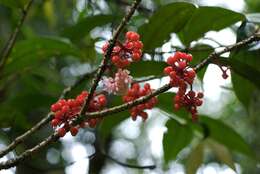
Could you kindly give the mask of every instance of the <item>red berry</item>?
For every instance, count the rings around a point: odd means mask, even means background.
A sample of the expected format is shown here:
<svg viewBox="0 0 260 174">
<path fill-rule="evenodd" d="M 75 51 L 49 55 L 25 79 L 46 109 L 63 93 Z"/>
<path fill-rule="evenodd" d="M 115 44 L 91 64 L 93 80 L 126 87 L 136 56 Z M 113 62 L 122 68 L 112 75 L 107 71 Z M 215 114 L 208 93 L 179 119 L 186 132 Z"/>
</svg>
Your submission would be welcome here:
<svg viewBox="0 0 260 174">
<path fill-rule="evenodd" d="M 113 56 L 112 58 L 112 62 L 115 63 L 117 63 L 120 59 L 120 57 L 118 56 Z"/>
<path fill-rule="evenodd" d="M 61 112 L 64 114 L 68 113 L 68 112 L 70 109 L 68 105 L 66 105 L 62 107 Z"/>
<path fill-rule="evenodd" d="M 58 126 L 60 121 L 58 119 L 54 119 L 51 121 L 51 125 L 54 127 Z"/>
<path fill-rule="evenodd" d="M 105 106 L 107 101 L 106 102 L 106 97 L 104 95 L 100 95 L 102 96 L 99 96 L 98 100 L 101 106 Z"/>
<path fill-rule="evenodd" d="M 172 65 L 174 65 L 177 60 L 174 56 L 172 56 L 167 59 L 167 64 Z"/>
<path fill-rule="evenodd" d="M 194 98 L 196 94 L 195 93 L 194 91 L 190 91 L 189 90 L 188 95 L 190 98 Z"/>
<path fill-rule="evenodd" d="M 143 43 L 141 41 L 138 41 L 134 42 L 134 47 L 137 49 L 142 49 L 143 47 Z"/>
<path fill-rule="evenodd" d="M 168 67 L 164 68 L 164 73 L 168 75 L 173 71 L 173 70 L 172 66 L 166 66 Z"/>
<path fill-rule="evenodd" d="M 76 136 L 78 132 L 78 128 L 76 127 L 71 127 L 70 130 L 70 132 L 72 136 Z"/>
<path fill-rule="evenodd" d="M 52 105 L 51 106 L 51 111 L 54 112 L 55 112 L 61 109 L 61 104 L 60 103 L 56 103 Z"/>
<path fill-rule="evenodd" d="M 193 58 L 192 55 L 188 54 L 186 56 L 186 60 L 189 62 L 191 62 Z"/>
<path fill-rule="evenodd" d="M 227 79 L 228 77 L 227 73 L 225 71 L 222 75 L 223 80 L 224 79 Z"/>
<path fill-rule="evenodd" d="M 185 61 L 182 61 L 178 62 L 178 66 L 181 70 L 182 69 L 186 68 L 187 64 Z"/>
<path fill-rule="evenodd" d="M 140 61 L 141 57 L 141 56 L 142 55 L 137 52 L 133 52 L 132 57 L 133 61 Z"/>
<path fill-rule="evenodd" d="M 65 128 L 60 128 L 59 127 L 58 132 L 59 137 L 64 137 L 66 133 L 66 132 Z"/>
<path fill-rule="evenodd" d="M 205 95 L 201 92 L 198 92 L 197 97 L 199 98 L 203 98 L 204 96 Z"/>
<path fill-rule="evenodd" d="M 201 106 L 203 102 L 201 101 L 203 100 L 197 99 L 195 102 L 196 107 L 197 106 Z"/>
<path fill-rule="evenodd" d="M 128 49 L 132 49 L 134 47 L 134 43 L 132 42 L 127 42 L 125 45 L 126 48 Z"/>
<path fill-rule="evenodd" d="M 192 69 L 188 71 L 187 74 L 189 78 L 194 78 L 196 76 L 196 72 Z"/>
<path fill-rule="evenodd" d="M 150 90 L 151 88 L 149 83 L 145 83 L 144 88 L 146 90 Z"/>
<path fill-rule="evenodd" d="M 64 115 L 65 114 L 61 111 L 57 111 L 55 114 L 55 118 L 59 120 L 62 120 Z"/>
</svg>

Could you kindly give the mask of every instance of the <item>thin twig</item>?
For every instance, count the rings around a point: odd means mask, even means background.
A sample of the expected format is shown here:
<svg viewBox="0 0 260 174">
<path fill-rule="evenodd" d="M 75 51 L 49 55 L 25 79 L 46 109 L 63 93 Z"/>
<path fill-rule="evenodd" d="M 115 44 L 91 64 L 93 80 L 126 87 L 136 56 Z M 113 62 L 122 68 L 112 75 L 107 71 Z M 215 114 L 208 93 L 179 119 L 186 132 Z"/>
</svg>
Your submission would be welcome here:
<svg viewBox="0 0 260 174">
<path fill-rule="evenodd" d="M 18 34 L 19 33 L 27 15 L 30 8 L 34 0 L 30 0 L 25 8 L 25 9 L 22 10 L 22 15 L 15 29 L 11 35 L 10 36 L 2 51 L 1 50 L 0 63 L 0 73 L 1 73 L 12 50 L 16 41 Z"/>
<path fill-rule="evenodd" d="M 35 132 L 40 129 L 51 121 L 53 115 L 52 112 L 49 112 L 45 117 L 34 126 L 24 133 L 16 138 L 4 149 L 0 151 L 0 157 L 2 157 L 7 154 L 7 153 L 11 151 L 17 146 L 22 143 L 25 139 Z M 64 98 L 66 95 L 85 80 L 91 76 L 93 76 L 96 72 L 96 70 L 92 71 L 94 72 L 87 73 L 84 75 L 79 79 L 71 86 L 64 89 L 61 94 L 59 98 L 60 99 Z"/>
<path fill-rule="evenodd" d="M 195 67 L 196 70 L 199 70 L 212 61 L 217 58 L 224 53 L 229 52 L 235 49 L 243 46 L 253 42 L 255 41 L 259 41 L 260 39 L 260 33 L 256 33 L 256 34 L 249 37 L 239 42 L 237 42 L 237 43 L 230 46 L 225 47 L 222 51 L 217 52 L 215 51 L 212 53 L 205 59 L 200 63 L 197 65 Z"/>
<path fill-rule="evenodd" d="M 120 161 L 119 161 L 116 159 L 108 155 L 109 154 L 102 153 L 102 155 L 103 155 L 107 158 L 116 163 L 119 165 L 123 166 L 124 167 L 138 169 L 143 169 L 141 170 L 145 169 L 149 169 L 151 170 L 156 168 L 156 165 L 147 165 L 143 166 L 130 164 L 124 163 Z"/>
<path fill-rule="evenodd" d="M 172 85 L 168 84 L 167 84 L 154 91 L 149 95 L 142 97 L 130 102 L 117 106 L 97 112 L 87 113 L 86 114 L 87 118 L 98 118 L 108 116 L 114 113 L 117 113 L 128 109 L 132 107 L 142 103 L 148 100 L 153 97 L 158 95 L 170 89 Z M 34 147 L 30 149 L 27 150 L 17 157 L 0 163 L 0 169 L 5 169 L 10 168 L 17 165 L 20 162 L 34 153 L 37 152 L 44 147 L 45 147 L 52 142 L 56 142 L 59 138 L 56 132 L 55 132 L 46 139 Z M 204 67 L 211 62 L 211 60 L 217 57 L 218 57 L 224 53 L 231 51 L 242 46 L 244 46 L 255 41 L 259 41 L 260 39 L 260 38 L 259 34 L 256 34 L 231 46 L 226 47 L 226 48 L 221 51 L 212 53 L 205 59 L 194 68 L 197 72 L 201 70 Z M 73 124 L 77 124 L 83 121 L 85 117 L 78 117 L 74 123 L 73 121 Z"/>
</svg>

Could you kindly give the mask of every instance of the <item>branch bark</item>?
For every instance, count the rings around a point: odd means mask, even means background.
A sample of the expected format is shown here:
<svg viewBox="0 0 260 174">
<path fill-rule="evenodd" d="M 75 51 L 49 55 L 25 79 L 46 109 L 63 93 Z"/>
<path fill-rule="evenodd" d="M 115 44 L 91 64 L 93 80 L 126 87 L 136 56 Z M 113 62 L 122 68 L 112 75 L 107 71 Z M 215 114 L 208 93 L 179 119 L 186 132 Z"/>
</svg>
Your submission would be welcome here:
<svg viewBox="0 0 260 174">
<path fill-rule="evenodd" d="M 22 10 L 22 15 L 15 29 L 11 35 L 10 36 L 1 53 L 1 55 L 0 60 L 1 58 L 0 65 L 0 74 L 3 69 L 10 54 L 15 44 L 18 34 L 20 31 L 23 24 L 25 20 L 29 10 L 34 0 L 30 0 L 25 8 L 25 9 Z"/>
</svg>

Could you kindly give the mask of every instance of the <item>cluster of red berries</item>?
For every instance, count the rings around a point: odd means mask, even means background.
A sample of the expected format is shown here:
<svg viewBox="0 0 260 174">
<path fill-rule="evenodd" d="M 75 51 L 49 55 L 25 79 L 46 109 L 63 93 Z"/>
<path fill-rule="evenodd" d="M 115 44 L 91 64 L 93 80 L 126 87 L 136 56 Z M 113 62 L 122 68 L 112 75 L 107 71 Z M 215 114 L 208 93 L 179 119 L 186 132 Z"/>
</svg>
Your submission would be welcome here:
<svg viewBox="0 0 260 174">
<path fill-rule="evenodd" d="M 197 112 L 197 107 L 202 105 L 203 101 L 202 102 L 203 94 L 204 93 L 198 92 L 197 94 L 193 91 L 192 90 L 187 93 L 183 95 L 184 94 L 179 93 L 178 92 L 174 98 L 174 106 L 176 110 L 181 109 L 179 108 L 184 107 L 191 113 L 192 117 L 192 120 L 195 121 L 198 119 Z"/>
<path fill-rule="evenodd" d="M 72 126 L 70 125 L 72 120 L 77 117 L 81 110 L 84 104 L 85 100 L 88 95 L 88 91 L 83 91 L 81 94 L 76 97 L 76 99 L 67 99 L 69 100 L 62 99 L 51 105 L 51 111 L 54 112 L 54 118 L 52 119 L 51 124 L 54 128 L 58 128 L 57 131 L 59 136 L 62 137 L 65 135 L 67 131 L 70 131 L 71 135 L 74 136 L 78 133 L 78 130 L 79 126 Z M 91 112 L 97 111 L 103 108 L 106 104 L 107 103 L 106 98 L 103 94 L 99 95 L 94 95 L 94 96 L 89 105 L 88 111 Z M 96 123 L 100 120 L 98 119 L 90 119 L 80 125 L 82 127 L 86 125 L 86 124 L 91 127 L 95 127 Z"/>
<path fill-rule="evenodd" d="M 133 61 L 138 61 L 141 59 L 142 53 L 143 43 L 139 40 L 140 38 L 139 34 L 136 34 L 138 33 L 132 31 L 128 31 L 125 35 L 126 39 L 124 43 L 122 44 L 121 42 L 117 41 L 117 42 L 113 49 L 111 56 L 111 60 L 114 65 L 119 68 L 124 68 L 128 66 Z M 104 54 L 105 54 L 109 46 L 109 43 L 106 43 L 102 48 Z"/>
<path fill-rule="evenodd" d="M 173 55 L 175 56 L 171 56 L 167 59 L 167 63 L 169 66 L 164 69 L 164 73 L 170 76 L 171 80 L 170 82 L 173 87 L 179 87 L 182 89 L 186 89 L 187 84 L 192 84 L 196 75 L 196 72 L 191 68 L 187 65 L 192 61 L 192 56 L 189 54 L 184 53 L 180 52 L 177 52 Z"/>
<path fill-rule="evenodd" d="M 176 110 L 180 109 L 181 107 L 185 107 L 192 115 L 192 119 L 195 120 L 197 119 L 197 106 L 201 106 L 202 102 L 201 98 L 203 97 L 203 93 L 199 93 L 198 92 L 197 97 L 195 92 L 191 90 L 190 91 L 186 93 L 188 86 L 188 85 L 192 86 L 196 74 L 195 70 L 189 67 L 189 62 L 193 61 L 192 60 L 192 56 L 189 54 L 184 53 L 180 52 L 175 52 L 174 56 L 170 56 L 167 60 L 167 64 L 171 65 L 169 66 L 164 69 L 164 73 L 170 76 L 170 84 L 174 87 L 178 87 L 178 90 L 176 95 L 174 99 L 174 106 Z"/>
<path fill-rule="evenodd" d="M 140 86 L 140 85 L 136 83 L 137 84 L 133 84 L 124 97 L 123 95 L 123 101 L 126 103 L 134 100 L 144 96 L 149 95 L 152 91 L 152 90 L 149 84 L 147 82 L 144 86 L 142 90 Z M 154 97 L 147 101 L 148 102 L 143 103 L 131 108 L 130 110 L 131 116 L 133 120 L 136 120 L 137 116 L 141 116 L 144 121 L 146 120 L 148 116 L 147 112 L 143 111 L 146 109 L 151 109 L 155 106 L 158 101 L 156 97 Z"/>
</svg>

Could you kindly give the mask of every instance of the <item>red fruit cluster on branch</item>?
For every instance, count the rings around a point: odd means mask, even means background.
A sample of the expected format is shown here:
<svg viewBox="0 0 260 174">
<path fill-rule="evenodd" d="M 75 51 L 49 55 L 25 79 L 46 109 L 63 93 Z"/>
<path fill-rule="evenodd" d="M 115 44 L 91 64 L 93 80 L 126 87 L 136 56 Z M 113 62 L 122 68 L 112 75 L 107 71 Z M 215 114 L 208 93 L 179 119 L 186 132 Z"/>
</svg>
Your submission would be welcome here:
<svg viewBox="0 0 260 174">
<path fill-rule="evenodd" d="M 174 106 L 177 110 L 181 108 L 182 107 L 184 107 L 190 112 L 192 116 L 192 120 L 195 121 L 198 119 L 197 114 L 197 107 L 202 105 L 203 101 L 201 100 L 203 97 L 203 93 L 199 92 L 197 94 L 192 90 L 185 94 L 177 93 L 175 97 L 174 96 L 174 101 L 175 105 Z"/>
<path fill-rule="evenodd" d="M 178 87 L 178 90 L 176 95 L 174 99 L 174 106 L 176 110 L 180 109 L 181 107 L 185 107 L 192 115 L 192 119 L 195 120 L 197 119 L 197 106 L 203 105 L 202 104 L 202 100 L 203 94 L 198 92 L 197 97 L 195 92 L 191 90 L 187 92 L 188 85 L 190 85 L 192 90 L 192 85 L 196 74 L 195 70 L 189 67 L 189 64 L 192 60 L 192 56 L 189 54 L 184 53 L 180 52 L 175 52 L 174 56 L 170 56 L 167 60 L 167 64 L 170 65 L 164 69 L 164 73 L 170 76 L 170 84 L 174 87 Z"/>
<path fill-rule="evenodd" d="M 196 75 L 196 72 L 191 68 L 187 65 L 192 61 L 192 57 L 191 55 L 180 52 L 177 52 L 173 55 L 175 56 L 170 56 L 167 60 L 167 64 L 171 65 L 169 66 L 164 69 L 164 73 L 170 76 L 171 80 L 170 82 L 173 87 L 179 87 L 182 89 L 186 89 L 187 84 L 192 84 Z"/>
<path fill-rule="evenodd" d="M 148 95 L 153 91 L 148 83 L 146 83 L 142 90 L 139 84 L 133 84 L 131 88 L 128 90 L 127 95 L 123 96 L 123 101 L 126 103 L 134 100 L 144 96 Z M 153 97 L 148 101 L 144 103 L 138 105 L 130 109 L 131 116 L 133 120 L 136 120 L 137 116 L 141 116 L 144 121 L 146 120 L 148 116 L 147 112 L 143 111 L 146 109 L 151 109 L 155 106 L 158 101 L 156 97 Z"/>
<path fill-rule="evenodd" d="M 78 132 L 78 130 L 79 126 L 71 126 L 71 121 L 76 118 L 79 114 L 84 104 L 84 102 L 87 96 L 88 96 L 88 92 L 84 90 L 81 94 L 76 97 L 76 99 L 67 99 L 69 100 L 62 99 L 52 105 L 51 106 L 51 111 L 54 112 L 54 117 L 51 122 L 51 125 L 55 128 L 57 128 L 58 133 L 60 137 L 62 137 L 67 133 L 65 132 L 70 131 L 71 135 L 75 136 Z M 94 97 L 91 101 L 88 108 L 88 112 L 92 112 L 97 111 L 103 108 L 106 104 L 106 97 L 103 95 L 97 95 L 99 96 L 94 95 Z M 86 124 L 90 126 L 90 127 L 94 127 L 99 119 L 90 119 L 80 125 L 82 126 Z"/>
<path fill-rule="evenodd" d="M 136 34 L 138 33 L 132 31 L 128 31 L 125 36 L 126 38 L 125 42 L 122 44 L 121 42 L 117 41 L 116 45 L 114 47 L 111 56 L 111 60 L 113 64 L 119 68 L 124 68 L 128 66 L 133 61 L 138 61 L 141 59 L 142 53 L 143 43 L 139 40 L 140 38 L 139 34 Z M 109 43 L 106 43 L 102 48 L 104 54 L 106 54 L 106 52 L 109 46 Z"/>
</svg>

